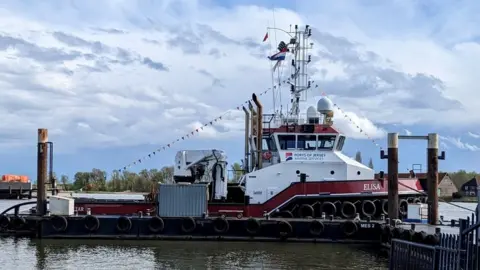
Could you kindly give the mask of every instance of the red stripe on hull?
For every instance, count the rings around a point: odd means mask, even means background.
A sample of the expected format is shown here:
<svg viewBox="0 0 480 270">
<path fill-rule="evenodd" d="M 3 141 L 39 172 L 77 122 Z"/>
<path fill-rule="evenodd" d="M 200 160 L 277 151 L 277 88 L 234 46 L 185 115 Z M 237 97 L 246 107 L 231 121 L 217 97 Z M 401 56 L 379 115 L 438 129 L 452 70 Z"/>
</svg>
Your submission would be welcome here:
<svg viewBox="0 0 480 270">
<path fill-rule="evenodd" d="M 388 185 L 387 181 L 373 180 L 361 180 L 359 181 L 334 181 L 312 182 L 301 183 L 297 182 L 282 191 L 262 204 L 255 204 L 244 207 L 244 206 L 209 205 L 209 212 L 220 212 L 223 210 L 244 210 L 244 216 L 262 217 L 265 211 L 270 212 L 293 197 L 301 195 L 317 195 L 322 193 L 341 194 L 348 196 L 348 193 L 353 193 L 352 196 L 358 195 L 363 192 L 388 192 Z M 398 181 L 403 185 L 399 185 L 399 192 L 412 192 L 412 194 L 417 193 L 414 191 L 423 191 L 420 182 L 416 179 L 403 179 Z"/>
<path fill-rule="evenodd" d="M 224 213 L 229 216 L 236 216 L 238 211 L 243 212 L 243 216 L 262 217 L 265 211 L 268 212 L 278 207 L 295 196 L 308 195 L 316 195 L 324 193 L 337 194 L 345 194 L 346 198 L 350 192 L 354 196 L 364 192 L 382 192 L 386 193 L 388 190 L 388 185 L 387 181 L 373 180 L 361 180 L 359 181 L 333 181 L 311 182 L 301 183 L 297 182 L 285 189 L 262 204 L 254 204 L 246 206 L 239 204 L 210 204 L 208 208 L 210 214 Z M 128 215 L 135 214 L 141 211 L 144 213 L 151 211 L 155 206 L 151 203 L 136 203 L 132 204 L 127 202 L 123 203 L 79 203 L 75 202 L 75 208 L 79 214 L 86 214 L 86 209 L 90 208 L 93 215 Z M 419 181 L 416 179 L 401 179 L 399 187 L 399 192 L 410 192 L 414 195 L 418 191 L 423 191 Z"/>
</svg>

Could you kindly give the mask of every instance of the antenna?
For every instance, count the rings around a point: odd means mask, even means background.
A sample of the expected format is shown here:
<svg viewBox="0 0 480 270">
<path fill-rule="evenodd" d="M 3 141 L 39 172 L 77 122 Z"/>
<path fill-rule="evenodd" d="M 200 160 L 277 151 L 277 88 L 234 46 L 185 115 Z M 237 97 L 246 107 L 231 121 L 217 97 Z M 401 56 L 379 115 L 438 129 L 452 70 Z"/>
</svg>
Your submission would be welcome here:
<svg viewBox="0 0 480 270">
<path fill-rule="evenodd" d="M 294 35 L 291 39 L 289 45 L 294 56 L 291 64 L 292 66 L 292 72 L 289 81 L 291 93 L 291 107 L 289 115 L 298 124 L 300 110 L 299 103 L 307 99 L 305 91 L 311 87 L 311 81 L 309 77 L 307 68 L 309 63 L 311 62 L 311 56 L 306 53 L 313 47 L 313 43 L 309 42 L 312 32 L 310 26 L 306 25 L 304 30 L 299 30 L 298 25 L 294 25 Z"/>
</svg>

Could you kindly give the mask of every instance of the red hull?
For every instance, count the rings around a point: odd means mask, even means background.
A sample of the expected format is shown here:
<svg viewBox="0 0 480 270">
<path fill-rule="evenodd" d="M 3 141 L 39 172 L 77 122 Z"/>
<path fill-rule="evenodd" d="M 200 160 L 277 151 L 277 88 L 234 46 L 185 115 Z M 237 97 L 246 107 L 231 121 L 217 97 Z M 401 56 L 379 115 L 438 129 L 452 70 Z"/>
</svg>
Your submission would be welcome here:
<svg viewBox="0 0 480 270">
<path fill-rule="evenodd" d="M 248 205 L 238 204 L 210 204 L 208 208 L 210 214 L 223 214 L 235 216 L 240 213 L 244 216 L 261 217 L 265 212 L 269 212 L 275 209 L 279 206 L 295 197 L 308 197 L 312 198 L 319 197 L 330 197 L 339 196 L 343 197 L 360 196 L 379 196 L 386 197 L 388 189 L 387 181 L 373 180 L 363 180 L 361 181 L 326 181 L 318 182 L 294 183 L 262 204 L 252 204 Z M 79 214 L 85 214 L 87 208 L 90 208 L 92 214 L 101 215 L 128 215 L 135 214 L 141 211 L 145 213 L 154 211 L 154 205 L 151 203 L 126 202 L 75 202 L 75 208 Z M 418 195 L 423 189 L 418 179 L 401 179 L 399 187 L 399 194 L 407 194 Z"/>
</svg>

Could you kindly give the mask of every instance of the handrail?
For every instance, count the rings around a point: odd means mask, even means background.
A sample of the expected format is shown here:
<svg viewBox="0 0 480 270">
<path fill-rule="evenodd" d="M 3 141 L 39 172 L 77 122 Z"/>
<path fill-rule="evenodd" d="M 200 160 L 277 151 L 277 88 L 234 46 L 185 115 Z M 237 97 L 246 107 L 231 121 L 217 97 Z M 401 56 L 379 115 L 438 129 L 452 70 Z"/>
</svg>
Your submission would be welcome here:
<svg viewBox="0 0 480 270">
<path fill-rule="evenodd" d="M 34 204 L 36 205 L 38 203 L 35 201 L 28 201 L 30 202 L 25 202 L 18 204 L 14 205 L 0 213 L 0 215 L 4 215 L 10 211 L 10 210 L 14 209 L 15 211 L 15 215 L 16 217 L 19 213 L 19 208 L 22 206 Z M 49 202 L 50 201 L 47 201 L 47 205 Z"/>
</svg>

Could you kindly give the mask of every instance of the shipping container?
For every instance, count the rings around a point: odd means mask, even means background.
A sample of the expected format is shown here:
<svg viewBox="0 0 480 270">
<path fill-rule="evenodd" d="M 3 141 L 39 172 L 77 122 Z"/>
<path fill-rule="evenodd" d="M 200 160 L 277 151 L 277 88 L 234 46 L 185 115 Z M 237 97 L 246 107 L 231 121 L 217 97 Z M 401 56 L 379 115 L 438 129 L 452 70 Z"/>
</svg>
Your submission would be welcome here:
<svg viewBox="0 0 480 270">
<path fill-rule="evenodd" d="M 158 215 L 161 217 L 200 217 L 205 213 L 207 213 L 208 203 L 207 191 L 208 193 L 207 185 L 201 184 L 160 184 L 158 188 Z"/>
<path fill-rule="evenodd" d="M 29 181 L 29 180 L 28 176 L 20 175 L 13 175 L 7 174 L 2 176 L 2 181 L 5 182 L 15 182 L 28 183 Z"/>
</svg>

